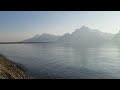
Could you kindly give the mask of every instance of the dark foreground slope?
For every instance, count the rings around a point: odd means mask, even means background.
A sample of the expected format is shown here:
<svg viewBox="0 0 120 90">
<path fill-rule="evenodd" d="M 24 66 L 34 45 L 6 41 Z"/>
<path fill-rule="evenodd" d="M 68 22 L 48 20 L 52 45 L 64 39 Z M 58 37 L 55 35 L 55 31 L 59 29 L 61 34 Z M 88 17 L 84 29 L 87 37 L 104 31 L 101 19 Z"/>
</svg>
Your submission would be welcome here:
<svg viewBox="0 0 120 90">
<path fill-rule="evenodd" d="M 28 77 L 24 70 L 19 66 L 16 64 L 12 62 L 8 59 L 2 55 L 0 55 L 0 79 L 28 79 Z"/>
</svg>

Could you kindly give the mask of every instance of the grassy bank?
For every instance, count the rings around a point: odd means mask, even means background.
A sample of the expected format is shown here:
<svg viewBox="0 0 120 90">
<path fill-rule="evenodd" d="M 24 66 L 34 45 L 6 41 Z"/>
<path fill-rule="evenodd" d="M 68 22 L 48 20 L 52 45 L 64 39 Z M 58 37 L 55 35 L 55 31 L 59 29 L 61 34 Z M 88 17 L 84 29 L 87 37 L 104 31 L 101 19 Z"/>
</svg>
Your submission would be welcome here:
<svg viewBox="0 0 120 90">
<path fill-rule="evenodd" d="M 4 56 L 0 54 L 0 79 L 28 79 L 28 77 L 24 70 L 19 66 L 8 59 Z"/>
</svg>

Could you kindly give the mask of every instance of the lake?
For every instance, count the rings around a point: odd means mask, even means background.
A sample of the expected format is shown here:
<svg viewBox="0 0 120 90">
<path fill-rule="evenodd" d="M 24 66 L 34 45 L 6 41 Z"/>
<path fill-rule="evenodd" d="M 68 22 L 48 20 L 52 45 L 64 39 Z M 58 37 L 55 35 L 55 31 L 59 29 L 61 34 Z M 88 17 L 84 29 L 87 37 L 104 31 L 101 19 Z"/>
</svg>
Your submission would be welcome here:
<svg viewBox="0 0 120 90">
<path fill-rule="evenodd" d="M 78 45 L 77 47 L 68 45 L 51 43 L 31 43 L 27 44 L 0 44 L 0 53 L 4 55 L 8 58 L 13 61 L 21 64 L 25 66 L 26 70 L 32 78 L 39 79 L 116 79 L 120 79 L 120 45 L 114 43 L 108 44 L 103 44 L 96 47 L 95 46 L 91 47 L 82 46 L 82 47 Z"/>
</svg>

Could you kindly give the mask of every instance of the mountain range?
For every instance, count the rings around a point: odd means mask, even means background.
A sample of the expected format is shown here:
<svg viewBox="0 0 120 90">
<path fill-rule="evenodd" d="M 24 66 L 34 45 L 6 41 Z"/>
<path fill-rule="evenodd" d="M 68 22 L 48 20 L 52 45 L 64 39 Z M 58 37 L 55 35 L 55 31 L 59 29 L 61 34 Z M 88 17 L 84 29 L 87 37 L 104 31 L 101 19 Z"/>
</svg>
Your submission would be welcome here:
<svg viewBox="0 0 120 90">
<path fill-rule="evenodd" d="M 119 40 L 120 42 L 120 32 L 116 33 L 118 34 L 113 34 L 100 31 L 96 29 L 92 29 L 88 27 L 84 26 L 83 25 L 80 29 L 76 29 L 75 31 L 70 34 L 68 33 L 64 33 L 66 34 L 59 36 L 61 35 L 56 35 L 44 33 L 42 35 L 38 35 L 38 34 L 33 37 L 23 41 L 21 42 L 50 42 L 65 43 L 76 43 L 74 44 L 78 43 L 82 43 L 86 44 L 91 43 L 99 43 L 111 40 Z"/>
<path fill-rule="evenodd" d="M 24 42 L 55 42 L 57 40 L 59 40 L 57 39 L 61 36 L 57 35 L 59 36 L 50 34 L 44 33 L 42 35 L 38 35 L 38 34 L 31 38 L 23 41 Z"/>
</svg>

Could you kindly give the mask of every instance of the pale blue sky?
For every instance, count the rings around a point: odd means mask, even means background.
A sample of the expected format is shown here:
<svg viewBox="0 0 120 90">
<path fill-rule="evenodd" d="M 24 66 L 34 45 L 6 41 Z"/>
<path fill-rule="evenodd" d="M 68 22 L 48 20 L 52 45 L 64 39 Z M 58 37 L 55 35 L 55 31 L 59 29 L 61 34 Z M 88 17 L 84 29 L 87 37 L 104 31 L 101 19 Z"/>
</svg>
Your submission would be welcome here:
<svg viewBox="0 0 120 90">
<path fill-rule="evenodd" d="M 75 29 L 79 28 L 83 25 L 85 25 L 89 27 L 94 29 L 98 29 L 104 32 L 115 33 L 117 33 L 120 29 L 120 11 L 0 11 L 0 41 L 19 41 L 32 37 L 37 34 L 48 33 L 52 34 L 61 35 L 65 33 L 70 33 L 74 31 L 75 31 Z"/>
</svg>

